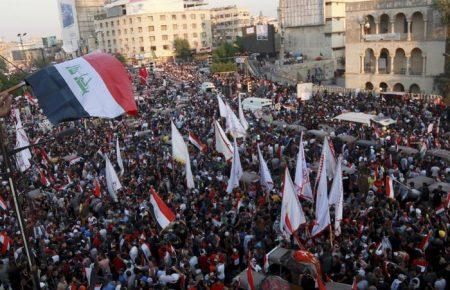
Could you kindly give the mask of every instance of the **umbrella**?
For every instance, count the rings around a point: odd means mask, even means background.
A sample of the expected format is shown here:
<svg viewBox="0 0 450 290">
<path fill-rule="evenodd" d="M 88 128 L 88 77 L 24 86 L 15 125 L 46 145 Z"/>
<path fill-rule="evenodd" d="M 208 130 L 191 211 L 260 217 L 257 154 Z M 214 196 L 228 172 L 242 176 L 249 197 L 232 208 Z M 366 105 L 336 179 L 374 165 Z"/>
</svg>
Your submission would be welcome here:
<svg viewBox="0 0 450 290">
<path fill-rule="evenodd" d="M 426 153 L 433 156 L 438 157 L 439 157 L 448 161 L 450 161 L 450 151 L 441 149 L 431 149 L 433 150 L 428 150 Z"/>
<path fill-rule="evenodd" d="M 399 150 L 403 153 L 407 155 L 414 155 L 419 153 L 419 150 L 411 147 L 405 146 L 398 146 L 398 150 Z M 392 151 L 392 148 L 391 149 Z M 395 148 L 394 149 L 395 151 Z"/>
<path fill-rule="evenodd" d="M 344 142 L 348 143 L 352 143 L 356 141 L 357 139 L 358 138 L 348 135 L 345 134 L 341 134 L 337 136 L 337 138 Z"/>
<path fill-rule="evenodd" d="M 336 130 L 328 125 L 324 124 L 319 124 L 318 128 L 319 126 L 319 130 L 320 129 L 330 134 Z"/>
<path fill-rule="evenodd" d="M 288 125 L 289 124 L 284 121 L 274 121 L 272 124 L 277 127 L 280 128 L 287 127 Z"/>
<path fill-rule="evenodd" d="M 381 145 L 379 144 L 375 141 L 369 140 L 359 140 L 355 142 L 357 143 L 355 144 L 365 147 L 369 147 L 371 146 L 378 147 Z"/>
<path fill-rule="evenodd" d="M 424 176 L 416 176 L 418 177 L 411 178 L 407 180 L 407 185 L 409 186 L 412 182 L 414 187 L 414 188 L 418 189 L 422 187 L 423 183 L 425 183 L 428 185 L 432 184 L 434 181 L 434 179 Z"/>
<path fill-rule="evenodd" d="M 446 192 L 449 192 L 450 190 L 450 183 L 439 182 L 435 182 L 437 183 L 434 183 L 428 188 L 432 191 L 436 189 L 440 186 L 442 186 L 442 190 Z"/>
<path fill-rule="evenodd" d="M 241 180 L 245 183 L 253 183 L 259 181 L 259 177 L 260 178 L 258 174 L 254 172 L 244 171 Z"/>
<path fill-rule="evenodd" d="M 313 135 L 317 137 L 323 138 L 328 136 L 330 135 L 329 133 L 322 130 L 308 130 L 307 133 L 311 135 Z"/>
<path fill-rule="evenodd" d="M 288 125 L 287 128 L 298 132 L 306 131 L 307 129 L 304 127 L 300 125 L 291 124 L 293 125 Z"/>
</svg>

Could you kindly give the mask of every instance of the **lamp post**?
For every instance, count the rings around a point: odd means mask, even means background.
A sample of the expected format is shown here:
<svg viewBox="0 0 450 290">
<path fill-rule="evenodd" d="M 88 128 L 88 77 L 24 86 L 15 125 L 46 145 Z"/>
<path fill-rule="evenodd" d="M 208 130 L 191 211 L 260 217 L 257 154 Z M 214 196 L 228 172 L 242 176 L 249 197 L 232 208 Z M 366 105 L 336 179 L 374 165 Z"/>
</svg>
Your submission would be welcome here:
<svg viewBox="0 0 450 290">
<path fill-rule="evenodd" d="M 25 58 L 24 53 L 23 38 L 24 37 L 28 34 L 25 32 L 26 33 L 21 33 L 17 34 L 17 36 L 19 39 L 21 47 L 22 57 L 23 58 Z"/>
</svg>

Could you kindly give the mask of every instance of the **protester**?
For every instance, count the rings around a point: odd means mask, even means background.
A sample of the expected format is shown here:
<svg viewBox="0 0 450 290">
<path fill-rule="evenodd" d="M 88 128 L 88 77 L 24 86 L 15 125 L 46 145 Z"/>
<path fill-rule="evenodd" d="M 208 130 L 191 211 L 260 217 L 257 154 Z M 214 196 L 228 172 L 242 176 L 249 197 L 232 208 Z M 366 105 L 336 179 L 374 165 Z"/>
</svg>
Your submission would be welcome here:
<svg viewBox="0 0 450 290">
<path fill-rule="evenodd" d="M 31 168 L 15 177 L 40 278 L 48 289 L 91 289 L 98 285 L 105 289 L 233 289 L 233 277 L 246 269 L 251 260 L 254 268 L 264 272 L 264 255 L 278 245 L 298 250 L 296 243 L 284 240 L 279 228 L 284 167 L 294 170 L 301 133 L 289 125 L 300 125 L 310 129 L 326 128 L 330 133 L 335 156 L 342 155 L 344 168 L 344 204 L 341 234 L 333 237 L 332 246 L 328 229 L 313 238 L 309 235 L 314 225 L 315 202 L 300 200 L 307 222 L 297 231 L 300 242 L 321 261 L 323 278 L 352 285 L 356 280 L 356 289 L 442 289 L 448 288 L 450 264 L 448 196 L 442 187 L 429 188 L 430 182 L 416 184 L 416 189 L 411 188 L 408 179 L 419 176 L 428 177 L 433 182 L 450 182 L 449 159 L 421 152 L 407 156 L 397 146 L 449 150 L 449 109 L 432 100 L 388 99 L 369 93 L 336 94 L 324 92 L 315 94 L 310 101 L 298 102 L 293 87 L 239 74 L 209 76 L 199 72 L 197 63 L 161 64 L 162 72 L 146 75 L 147 84 L 142 87 L 143 71 L 134 77 L 139 113 L 138 117 L 123 117 L 113 120 L 89 119 L 71 122 L 50 129 L 41 125 L 44 119 L 38 108 L 21 100 L 13 106 L 20 108 L 25 130 L 31 142 L 43 140 L 68 127 L 77 128 L 78 134 L 33 150 Z M 214 119 L 226 128 L 225 120 L 219 117 L 216 93 L 201 93 L 199 89 L 204 80 L 213 82 L 219 92 L 229 92 L 223 99 L 237 112 L 237 94 L 251 87 L 253 96 L 270 98 L 275 106 L 260 111 L 244 113 L 249 125 L 246 138 L 239 138 L 237 143 L 243 171 L 259 173 L 258 143 L 273 177 L 274 188 L 268 192 L 257 182 L 242 181 L 232 193 L 226 193 L 231 164 L 215 150 Z M 12 239 L 10 249 L 2 252 L 2 270 L 0 280 L 3 286 L 13 285 L 18 273 L 13 269 L 27 270 L 27 265 L 8 187 L 3 181 L 0 194 L 8 206 L 3 211 L 1 230 Z M 194 134 L 207 148 L 203 152 L 189 145 L 189 153 L 196 189 L 186 188 L 185 166 L 171 159 L 171 119 L 183 136 Z M 335 116 L 347 111 L 371 112 L 397 120 L 377 137 L 372 126 L 334 120 Z M 322 137 L 306 134 L 303 138 L 313 192 L 322 148 Z M 149 195 L 152 187 L 175 215 L 175 221 L 163 230 L 155 217 Z M 118 138 L 124 170 L 119 177 L 121 188 L 116 191 L 117 199 L 111 197 L 106 182 L 105 155 L 110 159 L 116 173 L 120 173 L 116 143 Z M 305 290 L 315 288 L 314 276 L 305 272 L 298 280 Z M 344 142 L 338 136 L 343 134 L 370 141 L 371 145 Z M 385 178 L 388 174 L 393 177 L 394 199 L 387 198 Z M 7 109 L 1 107 L 0 116 L 6 116 Z M 435 212 L 443 204 L 444 211 Z M 8 105 L 8 98 L 0 104 Z"/>
</svg>

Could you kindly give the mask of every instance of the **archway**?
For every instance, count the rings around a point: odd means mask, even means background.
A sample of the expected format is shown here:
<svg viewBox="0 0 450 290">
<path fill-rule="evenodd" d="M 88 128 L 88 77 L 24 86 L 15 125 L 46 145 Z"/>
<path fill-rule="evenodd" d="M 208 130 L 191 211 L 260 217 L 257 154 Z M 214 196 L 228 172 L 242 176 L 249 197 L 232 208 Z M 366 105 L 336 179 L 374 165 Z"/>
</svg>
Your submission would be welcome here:
<svg viewBox="0 0 450 290">
<path fill-rule="evenodd" d="M 399 48 L 396 51 L 394 59 L 394 73 L 397 74 L 406 74 L 406 61 L 407 61 L 405 52 L 403 49 Z"/>
<path fill-rule="evenodd" d="M 393 88 L 393 91 L 396 92 L 404 92 L 405 90 L 403 84 L 399 83 L 396 83 Z"/>
<path fill-rule="evenodd" d="M 376 32 L 376 26 L 374 17 L 371 15 L 367 15 L 365 18 L 364 30 L 364 34 L 375 34 Z"/>
<path fill-rule="evenodd" d="M 420 87 L 416 84 L 412 84 L 409 89 L 410 93 L 412 93 L 417 94 L 421 92 Z"/>
<path fill-rule="evenodd" d="M 385 14 L 382 14 L 380 17 L 379 29 L 379 33 L 383 34 L 388 33 L 390 32 L 389 27 L 390 23 L 390 19 L 389 15 Z"/>
<path fill-rule="evenodd" d="M 401 13 L 399 13 L 395 15 L 394 30 L 395 33 L 406 34 L 408 29 L 407 24 L 407 22 L 405 14 Z"/>
<path fill-rule="evenodd" d="M 389 51 L 385 48 L 383 48 L 380 53 L 380 56 L 378 60 L 378 68 L 379 74 L 390 74 L 391 60 L 389 53 Z"/>
<path fill-rule="evenodd" d="M 379 86 L 380 90 L 380 92 L 387 92 L 388 90 L 388 86 L 385 82 L 381 82 Z"/>
<path fill-rule="evenodd" d="M 365 85 L 365 90 L 372 91 L 374 88 L 373 84 L 371 82 L 367 82 Z"/>
<path fill-rule="evenodd" d="M 366 48 L 364 59 L 364 72 L 367 73 L 375 73 L 375 64 L 376 60 L 375 55 L 373 49 L 369 48 L 367 50 Z"/>
<path fill-rule="evenodd" d="M 411 51 L 410 66 L 410 74 L 413 75 L 422 75 L 423 73 L 423 58 L 421 49 L 417 48 L 415 48 Z"/>
<path fill-rule="evenodd" d="M 412 15 L 411 20 L 411 39 L 414 40 L 422 40 L 424 36 L 424 21 L 423 14 L 420 12 L 416 12 Z"/>
</svg>

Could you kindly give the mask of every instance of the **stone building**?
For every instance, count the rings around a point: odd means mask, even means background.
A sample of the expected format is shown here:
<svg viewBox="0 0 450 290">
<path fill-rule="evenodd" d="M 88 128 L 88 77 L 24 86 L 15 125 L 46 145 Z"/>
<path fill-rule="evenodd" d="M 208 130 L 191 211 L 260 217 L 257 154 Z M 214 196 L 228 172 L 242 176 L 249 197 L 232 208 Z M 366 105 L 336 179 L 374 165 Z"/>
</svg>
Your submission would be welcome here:
<svg viewBox="0 0 450 290">
<path fill-rule="evenodd" d="M 213 43 L 216 46 L 223 42 L 231 43 L 235 41 L 238 36 L 242 38 L 242 28 L 250 25 L 250 14 L 248 10 L 243 8 L 239 8 L 235 6 L 227 6 L 225 7 L 213 8 L 210 10 L 211 16 Z"/>
<path fill-rule="evenodd" d="M 382 91 L 409 91 L 414 93 L 423 92 L 433 92 L 434 77 L 444 72 L 446 31 L 446 27 L 441 23 L 441 14 L 433 7 L 433 0 L 375 0 L 373 1 L 349 3 L 346 9 L 347 26 L 346 31 L 346 87 Z"/>
</svg>

